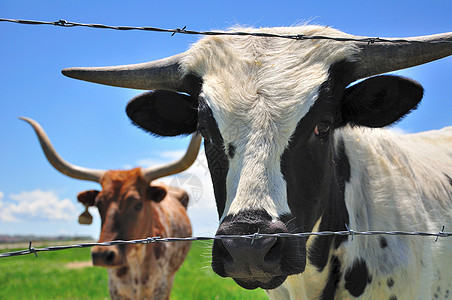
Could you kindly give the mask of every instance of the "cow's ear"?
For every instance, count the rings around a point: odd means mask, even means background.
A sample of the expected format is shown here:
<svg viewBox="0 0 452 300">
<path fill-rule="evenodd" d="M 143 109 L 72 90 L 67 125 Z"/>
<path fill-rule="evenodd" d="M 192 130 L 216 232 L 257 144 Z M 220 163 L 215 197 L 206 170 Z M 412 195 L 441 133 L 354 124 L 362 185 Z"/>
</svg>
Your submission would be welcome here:
<svg viewBox="0 0 452 300">
<path fill-rule="evenodd" d="M 423 96 L 423 88 L 419 83 L 407 78 L 395 76 L 384 75 L 367 79 L 346 89 L 344 95 L 341 108 L 343 125 L 348 123 L 356 125 L 361 125 L 369 127 L 383 127 L 392 124 L 396 122 L 416 108 Z"/>
<path fill-rule="evenodd" d="M 99 191 L 95 190 L 87 190 L 89 191 L 80 192 L 77 196 L 78 201 L 82 203 L 83 205 L 88 206 L 94 206 L 95 200 L 97 196 L 99 193 Z"/>
<path fill-rule="evenodd" d="M 190 134 L 196 131 L 197 125 L 198 100 L 188 95 L 164 90 L 156 90 L 158 91 L 144 93 L 132 99 L 127 105 L 126 112 L 133 124 L 147 131 L 160 136 L 175 136 L 183 134 Z"/>
<path fill-rule="evenodd" d="M 165 197 L 167 193 L 166 189 L 163 188 L 158 186 L 149 186 L 147 192 L 147 199 L 157 202 L 158 202 L 162 201 Z"/>
<path fill-rule="evenodd" d="M 85 211 L 79 216 L 78 221 L 79 223 L 83 225 L 87 225 L 91 224 L 93 219 L 91 215 L 88 210 L 89 205 L 90 206 L 94 206 L 95 200 L 97 196 L 100 192 L 96 190 L 90 190 L 79 193 L 77 196 L 78 201 L 82 203 L 85 207 Z"/>
</svg>

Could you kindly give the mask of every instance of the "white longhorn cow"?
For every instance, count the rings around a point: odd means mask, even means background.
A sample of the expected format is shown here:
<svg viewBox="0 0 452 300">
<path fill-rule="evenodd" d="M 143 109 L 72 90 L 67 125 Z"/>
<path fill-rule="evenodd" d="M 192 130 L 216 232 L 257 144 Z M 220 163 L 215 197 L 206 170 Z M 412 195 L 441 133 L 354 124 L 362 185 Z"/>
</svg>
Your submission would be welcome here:
<svg viewBox="0 0 452 300">
<path fill-rule="evenodd" d="M 213 182 L 220 223 L 217 233 L 226 235 L 239 234 L 346 230 L 345 223 L 355 230 L 393 230 L 438 232 L 443 227 L 452 228 L 452 127 L 416 134 L 400 135 L 382 128 L 395 122 L 417 107 L 423 95 L 423 87 L 410 79 L 380 74 L 426 63 L 452 54 L 452 32 L 406 39 L 428 43 L 339 41 L 331 39 L 297 40 L 282 38 L 247 36 L 210 36 L 202 39 L 185 52 L 159 61 L 127 66 L 67 69 L 62 72 L 69 77 L 115 86 L 152 90 L 133 99 L 127 106 L 127 113 L 136 125 L 157 135 L 171 136 L 199 131 L 205 137 L 205 149 Z M 266 237 L 254 241 L 231 239 L 214 241 L 212 268 L 220 276 L 231 277 L 241 286 L 248 289 L 264 288 L 272 299 L 452 299 L 452 239 L 442 238 L 438 240 L 406 236 L 368 236 L 352 237 L 329 236 L 325 237 L 295 238 Z M 328 27 L 308 26 L 299 27 L 250 29 L 240 28 L 234 30 L 287 35 L 324 36 L 332 38 L 359 38 Z M 348 86 L 359 79 L 366 79 L 356 84 Z"/>
</svg>

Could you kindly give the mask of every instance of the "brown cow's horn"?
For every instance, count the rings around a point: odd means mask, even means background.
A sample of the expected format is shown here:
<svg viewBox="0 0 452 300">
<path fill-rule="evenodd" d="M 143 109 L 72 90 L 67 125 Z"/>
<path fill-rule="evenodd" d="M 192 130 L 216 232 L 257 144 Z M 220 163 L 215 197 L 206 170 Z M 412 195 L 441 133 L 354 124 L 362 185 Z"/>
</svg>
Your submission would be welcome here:
<svg viewBox="0 0 452 300">
<path fill-rule="evenodd" d="M 175 174 L 182 172 L 187 169 L 193 164 L 197 157 L 199 151 L 200 145 L 202 138 L 199 134 L 193 134 L 189 145 L 185 154 L 182 158 L 177 161 L 161 166 L 154 167 L 150 167 L 143 170 L 143 174 L 145 178 L 150 181 L 163 177 Z"/>
<path fill-rule="evenodd" d="M 185 84 L 179 63 L 184 54 L 182 53 L 170 57 L 155 61 L 144 63 L 136 64 L 105 67 L 85 67 L 69 68 L 62 70 L 63 75 L 73 78 L 113 86 L 130 88 L 148 90 L 154 90 L 159 89 L 186 92 Z"/>
<path fill-rule="evenodd" d="M 402 42 L 404 41 L 397 42 L 398 38 L 391 38 L 387 40 L 394 40 L 394 42 L 377 42 L 373 43 L 361 42 L 356 43 L 360 51 L 357 58 L 358 67 L 355 76 L 355 80 L 379 74 L 416 66 L 446 57 L 452 54 L 452 32 L 447 33 L 424 36 L 405 38 L 402 40 L 414 41 L 412 43 Z M 416 43 L 415 41 L 420 42 L 430 42 L 428 43 Z"/>
<path fill-rule="evenodd" d="M 101 178 L 106 171 L 85 168 L 70 164 L 61 158 L 55 150 L 52 145 L 48 137 L 45 132 L 39 124 L 35 121 L 29 118 L 21 117 L 20 118 L 28 123 L 32 126 L 36 133 L 40 142 L 42 148 L 46 157 L 51 164 L 59 171 L 64 174 L 70 177 L 89 181 L 100 182 Z"/>
</svg>

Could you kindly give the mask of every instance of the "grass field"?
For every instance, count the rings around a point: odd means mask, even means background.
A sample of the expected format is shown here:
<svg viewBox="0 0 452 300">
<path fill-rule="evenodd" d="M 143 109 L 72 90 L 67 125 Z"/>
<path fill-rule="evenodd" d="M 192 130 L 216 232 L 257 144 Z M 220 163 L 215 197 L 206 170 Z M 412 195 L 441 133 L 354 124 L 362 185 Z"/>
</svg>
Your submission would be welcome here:
<svg viewBox="0 0 452 300">
<path fill-rule="evenodd" d="M 90 248 L 72 249 L 51 252 L 40 252 L 37 259 L 32 255 L 4 258 L 0 258 L 0 299 L 109 299 L 108 288 L 108 278 L 106 269 L 97 267 L 69 268 L 67 264 L 75 262 L 84 262 L 90 260 Z M 211 242 L 207 243 L 198 241 L 193 243 L 190 253 L 176 276 L 171 296 L 173 300 L 202 299 L 268 299 L 264 291 L 260 290 L 247 291 L 241 288 L 229 278 L 225 279 L 214 274 L 210 267 L 210 248 Z M 0 250 L 0 252 L 15 251 L 12 249 Z"/>
</svg>

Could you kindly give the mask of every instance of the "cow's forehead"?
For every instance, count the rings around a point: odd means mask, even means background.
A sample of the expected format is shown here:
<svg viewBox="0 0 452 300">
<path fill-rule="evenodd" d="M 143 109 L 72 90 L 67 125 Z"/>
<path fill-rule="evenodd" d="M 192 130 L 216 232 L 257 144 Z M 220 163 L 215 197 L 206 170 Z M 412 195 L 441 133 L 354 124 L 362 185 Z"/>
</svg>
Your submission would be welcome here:
<svg viewBox="0 0 452 300">
<path fill-rule="evenodd" d="M 350 43 L 327 40 L 297 40 L 281 38 L 267 38 L 248 36 L 210 36 L 202 39 L 188 51 L 183 63 L 186 72 L 194 73 L 203 78 L 202 96 L 210 106 L 225 141 L 241 139 L 258 128 L 268 133 L 271 128 L 265 128 L 265 123 L 269 126 L 276 124 L 276 129 L 281 130 L 276 135 L 286 141 L 293 132 L 299 119 L 304 116 L 316 100 L 319 88 L 327 79 L 330 66 L 339 61 L 352 60 L 357 49 Z M 312 26 L 251 29 L 238 27 L 237 31 L 248 31 L 269 32 L 284 35 L 322 35 L 334 37 L 347 37 L 348 35 L 328 27 Z"/>
<path fill-rule="evenodd" d="M 142 175 L 141 167 L 129 170 L 110 170 L 105 173 L 101 181 L 102 189 L 102 193 L 104 196 L 116 199 L 115 195 L 118 196 L 122 193 L 124 195 L 132 191 L 137 191 L 141 186 L 145 185 Z"/>
</svg>

